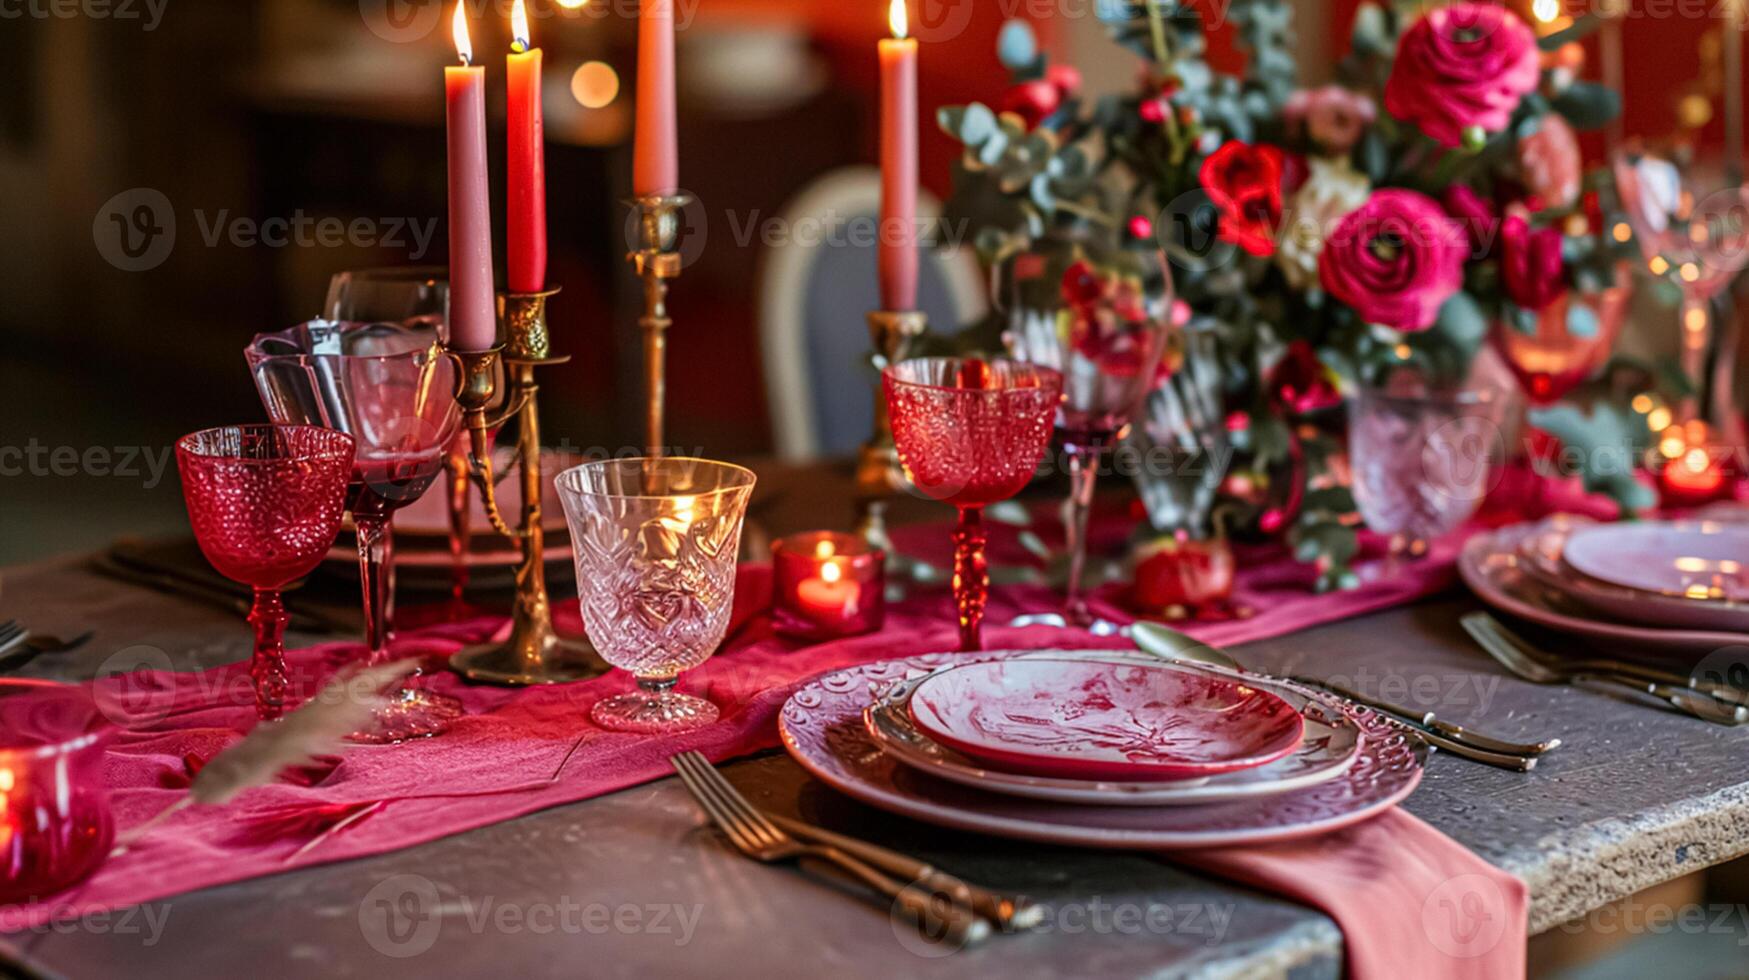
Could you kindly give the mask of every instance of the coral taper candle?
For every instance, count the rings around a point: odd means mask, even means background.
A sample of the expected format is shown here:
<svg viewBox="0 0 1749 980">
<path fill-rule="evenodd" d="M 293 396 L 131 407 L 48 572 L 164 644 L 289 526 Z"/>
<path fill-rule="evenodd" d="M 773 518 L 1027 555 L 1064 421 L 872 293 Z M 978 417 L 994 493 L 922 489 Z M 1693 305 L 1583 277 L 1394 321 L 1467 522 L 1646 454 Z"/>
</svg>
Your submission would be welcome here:
<svg viewBox="0 0 1749 980">
<path fill-rule="evenodd" d="M 445 68 L 447 112 L 448 190 L 450 256 L 449 340 L 457 350 L 486 350 L 496 343 L 496 303 L 493 273 L 484 109 L 484 70 L 471 64 L 472 52 L 465 17 L 465 0 L 458 0 L 452 27 L 461 65 Z"/>
<path fill-rule="evenodd" d="M 544 290 L 547 260 L 544 166 L 544 127 L 541 100 L 542 52 L 531 45 L 524 0 L 515 0 L 511 13 L 513 48 L 507 59 L 508 100 L 507 125 L 507 250 L 509 291 L 519 293 L 534 293 Z"/>
<path fill-rule="evenodd" d="M 636 121 L 634 152 L 634 192 L 637 197 L 674 194 L 678 188 L 678 156 L 675 111 L 674 0 L 640 0 Z"/>
<path fill-rule="evenodd" d="M 882 197 L 878 255 L 878 273 L 883 310 L 908 311 L 916 308 L 918 261 L 916 246 L 916 208 L 918 188 L 917 41 L 908 37 L 908 16 L 905 0 L 892 0 L 889 15 L 893 38 L 880 40 L 879 49 L 882 99 L 881 124 Z"/>
</svg>

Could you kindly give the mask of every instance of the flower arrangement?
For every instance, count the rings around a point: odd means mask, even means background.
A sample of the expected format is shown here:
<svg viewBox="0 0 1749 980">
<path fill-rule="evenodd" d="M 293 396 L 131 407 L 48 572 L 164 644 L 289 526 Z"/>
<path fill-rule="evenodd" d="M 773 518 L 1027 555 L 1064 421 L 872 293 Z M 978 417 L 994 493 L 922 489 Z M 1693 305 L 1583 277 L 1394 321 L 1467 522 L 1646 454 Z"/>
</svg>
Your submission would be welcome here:
<svg viewBox="0 0 1749 980">
<path fill-rule="evenodd" d="M 1219 490 L 1198 513 L 1153 514 L 1156 532 L 1207 534 L 1211 511 L 1221 511 L 1240 529 L 1287 535 L 1298 556 L 1317 565 L 1319 589 L 1351 586 L 1357 522 L 1333 425 L 1345 392 L 1408 367 L 1436 384 L 1462 380 L 1491 331 L 1532 331 L 1557 309 L 1575 333 L 1596 329 L 1594 296 L 1618 287 L 1625 250 L 1603 208 L 1615 206 L 1605 172 L 1585 173 L 1576 132 L 1607 124 L 1620 105 L 1614 92 L 1574 78 L 1569 46 L 1591 23 L 1540 39 L 1506 7 L 1464 1 L 1431 10 L 1362 5 L 1336 85 L 1298 89 L 1287 0 L 1234 0 L 1226 10 L 1247 63 L 1236 75 L 1214 71 L 1206 60 L 1204 26 L 1195 11 L 1172 0 L 1109 0 L 1098 8 L 1114 40 L 1144 56 L 1145 69 L 1136 91 L 1097 99 L 1082 97 L 1078 72 L 1047 62 L 1025 23 L 1012 21 L 1002 32 L 998 52 L 1014 83 L 994 110 L 978 103 L 941 110 L 940 125 L 965 145 L 948 217 L 970 220 L 981 256 L 1001 283 L 1005 266 L 1074 237 L 1102 236 L 1122 247 L 1165 250 L 1188 322 L 1177 358 L 1214 358 L 1217 370 L 1198 372 L 1224 414 L 1214 438 L 1237 452 Z M 1001 309 L 966 342 L 990 344 L 1007 314 Z"/>
</svg>

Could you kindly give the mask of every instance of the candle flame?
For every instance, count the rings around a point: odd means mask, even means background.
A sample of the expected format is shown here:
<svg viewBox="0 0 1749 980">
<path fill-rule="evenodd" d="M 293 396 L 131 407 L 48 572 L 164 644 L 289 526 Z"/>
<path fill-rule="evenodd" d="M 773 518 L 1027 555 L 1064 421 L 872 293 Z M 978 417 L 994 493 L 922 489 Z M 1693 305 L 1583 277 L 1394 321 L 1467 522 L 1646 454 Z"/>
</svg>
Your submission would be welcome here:
<svg viewBox="0 0 1749 980">
<path fill-rule="evenodd" d="M 904 39 L 908 37 L 908 12 L 906 0 L 891 0 L 889 11 L 889 23 L 893 36 L 898 39 Z"/>
<path fill-rule="evenodd" d="M 828 562 L 820 568 L 820 576 L 823 581 L 829 583 L 834 583 L 840 580 L 843 574 L 840 565 L 836 562 Z"/>
<path fill-rule="evenodd" d="M 818 542 L 815 549 L 815 558 L 824 559 L 832 557 L 835 553 L 835 545 L 833 541 L 826 539 Z"/>
<path fill-rule="evenodd" d="M 457 0 L 452 22 L 452 33 L 459 57 L 463 65 L 470 65 L 472 60 L 472 47 L 466 19 L 465 0 Z"/>
<path fill-rule="evenodd" d="M 512 50 L 518 52 L 524 52 L 530 49 L 530 32 L 524 0 L 515 0 L 511 10 L 511 30 L 513 39 Z"/>
</svg>

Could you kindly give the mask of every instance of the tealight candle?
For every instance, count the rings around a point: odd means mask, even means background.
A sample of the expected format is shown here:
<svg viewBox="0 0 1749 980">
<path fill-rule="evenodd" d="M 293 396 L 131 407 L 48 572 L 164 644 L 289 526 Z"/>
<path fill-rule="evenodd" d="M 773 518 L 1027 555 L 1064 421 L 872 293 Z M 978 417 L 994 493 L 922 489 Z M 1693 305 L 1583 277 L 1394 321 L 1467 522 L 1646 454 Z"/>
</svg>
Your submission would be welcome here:
<svg viewBox="0 0 1749 980">
<path fill-rule="evenodd" d="M 774 619 L 777 630 L 786 635 L 817 640 L 859 635 L 880 629 L 884 618 L 884 554 L 854 535 L 822 531 L 797 534 L 776 541 L 772 547 L 774 574 Z"/>
<path fill-rule="evenodd" d="M 31 901 L 51 895 L 84 878 L 106 858 L 113 839 L 113 822 L 102 768 L 108 728 L 90 697 L 79 689 L 45 681 L 10 679 L 0 681 L 0 904 Z"/>
</svg>

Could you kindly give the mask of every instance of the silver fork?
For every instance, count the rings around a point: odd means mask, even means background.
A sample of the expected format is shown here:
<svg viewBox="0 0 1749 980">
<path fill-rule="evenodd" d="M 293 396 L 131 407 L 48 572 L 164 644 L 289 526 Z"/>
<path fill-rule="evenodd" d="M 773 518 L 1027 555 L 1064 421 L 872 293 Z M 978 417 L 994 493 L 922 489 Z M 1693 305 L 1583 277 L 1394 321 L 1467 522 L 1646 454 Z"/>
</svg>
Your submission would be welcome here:
<svg viewBox="0 0 1749 980">
<path fill-rule="evenodd" d="M 0 624 L 0 654 L 5 654 L 29 637 L 28 632 L 18 624 L 17 620 L 8 620 Z"/>
<path fill-rule="evenodd" d="M 42 655 L 70 651 L 81 646 L 94 635 L 94 631 L 89 630 L 69 640 L 63 640 L 54 636 L 21 630 L 16 638 L 7 641 L 4 627 L 16 624 L 0 624 L 0 673 L 7 673 L 22 668 Z"/>
<path fill-rule="evenodd" d="M 1472 612 L 1461 616 L 1460 624 L 1490 656 L 1521 679 L 1539 684 L 1581 684 L 1605 690 L 1651 696 L 1688 715 L 1721 725 L 1737 725 L 1749 720 L 1749 708 L 1725 702 L 1689 688 L 1658 682 L 1632 680 L 1559 666 L 1535 655 L 1531 646 L 1488 613 Z"/>
<path fill-rule="evenodd" d="M 989 937 L 991 925 L 962 906 L 944 901 L 912 885 L 903 884 L 838 849 L 822 845 L 803 843 L 781 830 L 750 803 L 698 753 L 689 751 L 675 755 L 669 760 L 688 789 L 707 814 L 743 855 L 766 864 L 810 858 L 829 862 L 893 902 L 893 908 L 915 924 L 930 939 L 940 941 L 947 949 L 968 946 Z"/>
</svg>

